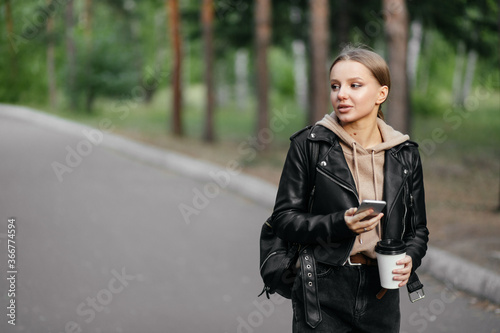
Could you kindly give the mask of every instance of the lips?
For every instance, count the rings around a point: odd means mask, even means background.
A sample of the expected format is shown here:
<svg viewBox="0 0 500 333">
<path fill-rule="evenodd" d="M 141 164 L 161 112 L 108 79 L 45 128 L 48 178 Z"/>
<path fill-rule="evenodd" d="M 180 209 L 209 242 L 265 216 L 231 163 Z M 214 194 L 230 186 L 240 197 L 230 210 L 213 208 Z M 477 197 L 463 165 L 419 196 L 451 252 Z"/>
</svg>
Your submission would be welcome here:
<svg viewBox="0 0 500 333">
<path fill-rule="evenodd" d="M 353 107 L 352 105 L 344 104 L 339 104 L 338 107 L 338 111 L 342 113 L 344 113 L 350 111 Z"/>
</svg>

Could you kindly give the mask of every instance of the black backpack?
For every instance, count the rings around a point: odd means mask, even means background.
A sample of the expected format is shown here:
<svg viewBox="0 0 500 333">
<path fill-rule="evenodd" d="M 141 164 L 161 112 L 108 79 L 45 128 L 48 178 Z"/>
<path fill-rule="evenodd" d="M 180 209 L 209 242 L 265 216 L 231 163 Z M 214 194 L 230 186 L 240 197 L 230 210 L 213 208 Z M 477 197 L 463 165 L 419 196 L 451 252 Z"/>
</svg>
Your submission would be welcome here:
<svg viewBox="0 0 500 333">
<path fill-rule="evenodd" d="M 265 292 L 268 299 L 270 294 L 276 293 L 290 300 L 293 285 L 296 275 L 296 269 L 295 264 L 298 258 L 299 254 L 306 246 L 295 243 L 290 243 L 278 237 L 275 233 L 272 226 L 273 214 L 262 226 L 260 238 L 260 273 L 264 283 L 264 287 L 262 291 L 259 295 L 260 296 Z M 310 174 L 310 179 L 312 186 L 309 202 L 313 199 L 315 186 L 314 185 L 316 173 L 316 165 L 318 160 L 319 150 L 319 144 L 313 141 L 312 146 L 312 154 L 314 157 L 311 161 L 311 166 L 310 170 L 315 170 Z"/>
</svg>

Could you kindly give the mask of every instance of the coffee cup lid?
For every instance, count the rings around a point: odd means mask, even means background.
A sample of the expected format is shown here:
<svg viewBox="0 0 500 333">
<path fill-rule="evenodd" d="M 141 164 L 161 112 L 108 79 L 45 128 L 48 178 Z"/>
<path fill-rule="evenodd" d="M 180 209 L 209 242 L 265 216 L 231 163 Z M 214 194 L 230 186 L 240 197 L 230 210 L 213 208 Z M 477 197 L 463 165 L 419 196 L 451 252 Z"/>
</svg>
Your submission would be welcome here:
<svg viewBox="0 0 500 333">
<path fill-rule="evenodd" d="M 384 239 L 380 241 L 379 241 L 376 246 L 375 248 L 375 252 L 382 254 L 397 254 L 404 253 L 406 250 L 406 245 L 403 240 L 395 239 Z"/>
</svg>

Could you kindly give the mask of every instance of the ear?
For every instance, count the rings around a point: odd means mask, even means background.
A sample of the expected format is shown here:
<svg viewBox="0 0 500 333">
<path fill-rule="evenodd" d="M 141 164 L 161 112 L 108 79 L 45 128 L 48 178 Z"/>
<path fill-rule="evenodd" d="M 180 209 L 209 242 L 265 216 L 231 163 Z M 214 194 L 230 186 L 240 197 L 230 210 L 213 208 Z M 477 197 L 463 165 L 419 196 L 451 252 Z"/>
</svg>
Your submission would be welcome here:
<svg viewBox="0 0 500 333">
<path fill-rule="evenodd" d="M 382 104 L 387 98 L 388 96 L 389 90 L 387 86 L 385 85 L 381 87 L 380 88 L 378 96 L 376 103 L 378 105 Z"/>
</svg>

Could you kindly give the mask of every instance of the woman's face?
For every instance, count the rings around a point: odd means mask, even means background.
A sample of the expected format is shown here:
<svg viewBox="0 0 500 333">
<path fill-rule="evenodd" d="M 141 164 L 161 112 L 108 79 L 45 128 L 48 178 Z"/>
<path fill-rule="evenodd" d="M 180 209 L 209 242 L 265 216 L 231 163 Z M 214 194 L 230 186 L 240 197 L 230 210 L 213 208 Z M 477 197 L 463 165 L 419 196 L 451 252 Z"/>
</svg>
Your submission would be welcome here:
<svg viewBox="0 0 500 333">
<path fill-rule="evenodd" d="M 342 125 L 367 120 L 375 121 L 380 104 L 384 102 L 388 94 L 388 87 L 380 84 L 367 67 L 356 61 L 347 60 L 340 61 L 334 65 L 330 73 L 330 79 L 331 89 L 330 98 L 336 115 Z"/>
</svg>

